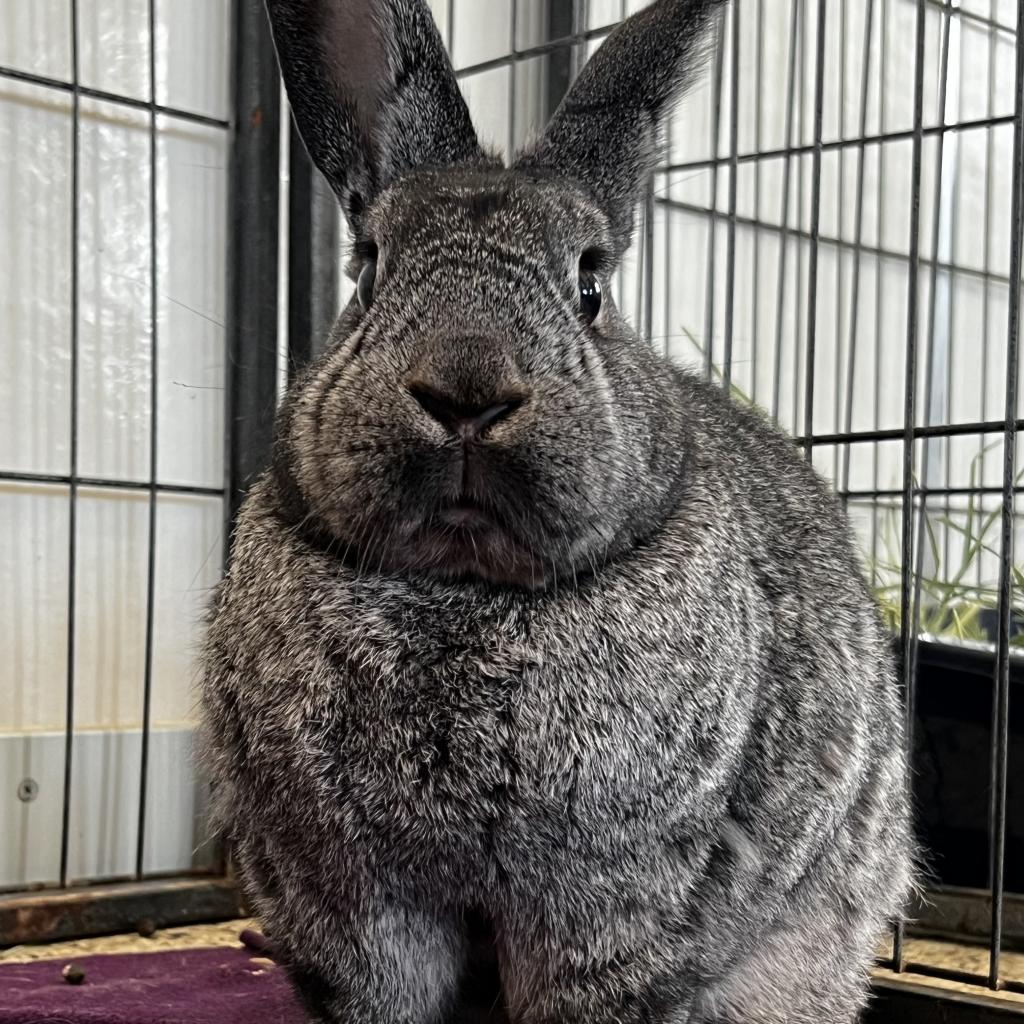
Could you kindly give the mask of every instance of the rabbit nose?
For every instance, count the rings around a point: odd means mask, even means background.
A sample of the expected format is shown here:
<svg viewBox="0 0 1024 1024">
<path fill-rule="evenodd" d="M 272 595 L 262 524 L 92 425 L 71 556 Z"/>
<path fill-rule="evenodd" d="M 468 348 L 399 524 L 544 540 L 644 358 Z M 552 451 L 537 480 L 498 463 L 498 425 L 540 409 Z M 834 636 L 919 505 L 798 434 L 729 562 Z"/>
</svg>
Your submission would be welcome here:
<svg viewBox="0 0 1024 1024">
<path fill-rule="evenodd" d="M 449 433 L 467 440 L 480 438 L 490 427 L 512 415 L 524 402 L 520 395 L 509 394 L 481 404 L 463 402 L 419 383 L 412 383 L 407 386 L 410 394 L 430 417 L 442 425 Z"/>
</svg>

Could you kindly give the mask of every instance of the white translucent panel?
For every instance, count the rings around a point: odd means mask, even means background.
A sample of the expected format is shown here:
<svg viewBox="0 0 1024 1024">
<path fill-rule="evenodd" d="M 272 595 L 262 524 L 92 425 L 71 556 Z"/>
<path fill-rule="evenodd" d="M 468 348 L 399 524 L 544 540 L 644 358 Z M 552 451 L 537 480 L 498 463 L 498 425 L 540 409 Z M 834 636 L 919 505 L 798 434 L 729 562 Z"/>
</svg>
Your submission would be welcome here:
<svg viewBox="0 0 1024 1024">
<path fill-rule="evenodd" d="M 129 877 L 134 874 L 138 814 L 142 741 L 139 729 L 104 729 L 95 731 L 76 731 L 73 742 L 69 815 L 68 872 L 70 882 L 85 882 Z"/>
<path fill-rule="evenodd" d="M 79 327 L 79 470 L 83 475 L 140 480 L 149 476 L 150 356 L 151 333 L 150 282 L 149 138 L 147 115 L 121 106 L 82 100 L 79 259 L 80 322 Z"/>
<path fill-rule="evenodd" d="M 71 80 L 71 0 L 3 0 L 0 4 L 0 64 L 17 69 L 66 81 Z"/>
<path fill-rule="evenodd" d="M 462 68 L 503 57 L 511 53 L 512 0 L 489 0 L 485 3 L 475 0 L 450 0 L 454 5 L 454 39 L 452 43 L 452 59 L 456 68 Z"/>
<path fill-rule="evenodd" d="M 156 0 L 156 101 L 162 105 L 226 120 L 230 117 L 230 58 L 231 3 L 227 0 Z"/>
<path fill-rule="evenodd" d="M 157 179 L 158 219 L 158 479 L 165 483 L 218 487 L 223 483 L 224 382 L 225 338 L 224 332 L 227 242 L 227 179 L 229 140 L 226 132 L 170 118 L 158 118 L 159 137 Z"/>
<path fill-rule="evenodd" d="M 428 4 L 437 26 L 448 50 L 451 51 L 451 39 L 449 38 L 450 20 L 450 10 L 453 0 L 428 0 Z"/>
<path fill-rule="evenodd" d="M 846 358 L 846 303 L 849 278 L 841 254 L 834 245 L 820 244 L 818 248 L 817 272 L 818 276 L 817 301 L 815 306 L 813 371 L 814 394 L 812 431 L 817 434 L 836 432 L 841 429 L 843 412 L 845 405 L 845 379 L 848 366 Z"/>
<path fill-rule="evenodd" d="M 65 718 L 69 541 L 68 534 L 70 518 L 68 489 L 61 487 L 1 482 L 0 487 L 0 661 L 5 667 L 0 676 L 0 732 L 39 730 L 61 726 Z"/>
<path fill-rule="evenodd" d="M 76 729 L 115 729 L 142 725 L 147 584 L 148 494 L 143 491 L 84 489 L 78 492 L 76 581 L 75 722 Z"/>
<path fill-rule="evenodd" d="M 874 445 L 870 443 L 856 443 L 845 446 L 846 454 L 841 464 L 841 471 L 846 475 L 842 482 L 853 491 L 875 490 L 874 478 L 875 458 Z"/>
<path fill-rule="evenodd" d="M 170 729 L 157 728 L 152 733 L 150 742 L 143 869 L 148 875 L 213 869 L 217 861 L 218 849 L 210 830 L 209 785 L 198 766 L 198 747 L 196 730 L 184 728 Z"/>
<path fill-rule="evenodd" d="M 92 881 L 133 877 L 136 865 L 143 735 L 139 729 L 77 731 L 73 745 L 69 832 L 69 874 L 71 881 Z M 150 783 L 147 804 L 144 867 L 146 872 L 179 873 L 210 864 L 212 851 L 205 845 L 206 835 L 203 824 L 207 808 L 194 768 L 195 734 L 192 728 L 151 730 L 149 741 L 148 777 Z M 56 753 L 64 738 L 60 736 L 41 736 L 40 741 Z M 47 840 L 59 850 L 60 830 L 51 828 Z"/>
<path fill-rule="evenodd" d="M 913 190 L 912 165 L 912 143 L 907 141 L 886 142 L 882 147 L 882 179 L 884 183 L 880 200 L 880 232 L 877 236 L 877 243 L 884 251 L 904 253 L 909 252 L 911 199 Z M 925 221 L 922 217 L 922 230 Z"/>
<path fill-rule="evenodd" d="M 714 103 L 715 91 L 714 78 L 715 62 L 711 59 L 707 63 L 707 71 L 695 82 L 675 108 L 666 128 L 668 142 L 667 157 L 669 163 L 676 164 L 709 159 L 715 152 L 715 132 Z"/>
<path fill-rule="evenodd" d="M 991 149 L 989 207 L 990 215 L 988 224 L 989 234 L 988 270 L 1003 277 L 1009 274 L 1011 243 L 1011 204 L 1013 175 L 1012 170 L 1012 125 L 1003 125 L 991 130 Z M 980 180 L 974 187 L 984 187 Z"/>
<path fill-rule="evenodd" d="M 515 120 L 512 129 L 512 144 L 515 149 L 521 148 L 540 135 L 547 121 L 548 85 L 547 75 L 549 58 L 543 57 L 525 60 L 518 64 L 513 71 L 515 91 Z"/>
<path fill-rule="evenodd" d="M 69 873 L 72 880 L 91 881 L 132 876 L 135 868 L 141 769 L 141 733 L 137 729 L 78 732 L 73 737 L 69 832 Z M 62 834 L 65 735 L 61 731 L 22 734 L 0 733 L 0 820 L 0 888 L 20 888 L 59 881 Z M 150 736 L 144 872 L 167 874 L 212 868 L 216 850 L 208 831 L 207 787 L 195 769 L 195 729 L 154 729 Z M 19 799 L 19 784 L 25 783 L 33 798 Z"/>
<path fill-rule="evenodd" d="M 204 619 L 213 596 L 213 589 L 220 577 L 224 550 L 224 505 L 220 498 L 161 493 L 158 499 L 157 516 L 154 656 L 152 680 L 152 722 L 159 727 L 175 726 L 194 719 L 196 702 L 196 660 Z"/>
<path fill-rule="evenodd" d="M 702 368 L 705 339 L 705 307 L 706 297 L 703 253 L 707 251 L 708 217 L 686 210 L 666 207 L 663 230 L 667 237 L 668 251 L 661 254 L 661 261 L 655 263 L 656 305 L 661 307 L 661 336 L 655 340 L 665 352 L 682 363 Z"/>
<path fill-rule="evenodd" d="M 149 70 L 150 50 L 149 0 L 78 0 L 79 62 L 80 83 L 91 88 L 139 99 L 148 99 L 150 92 Z"/>
<path fill-rule="evenodd" d="M 25 887 L 58 882 L 60 870 L 64 763 L 64 734 L 28 733 L 5 733 L 0 731 L 0 834 L 0 889 Z"/>
<path fill-rule="evenodd" d="M 515 48 L 520 51 L 543 44 L 548 40 L 549 22 L 549 0 L 514 0 L 516 25 Z"/>
<path fill-rule="evenodd" d="M 71 122 L 69 97 L 59 91 L 0 80 L 0 151 L 18 158 L 0 160 L 0 224 L 4 225 L 6 245 L 0 246 L 0 356 L 4 369 L 0 376 L 0 465 L 2 469 L 65 474 L 69 468 L 70 414 L 71 270 Z"/>
<path fill-rule="evenodd" d="M 628 10 L 626 0 L 591 0 L 585 5 L 586 15 L 586 28 L 594 29 L 613 25 L 621 19 Z"/>
<path fill-rule="evenodd" d="M 812 449 L 811 462 L 818 474 L 832 487 L 836 487 L 840 474 L 840 452 L 838 446 L 828 445 L 817 445 Z"/>
<path fill-rule="evenodd" d="M 511 85 L 511 70 L 507 67 L 500 67 L 490 71 L 473 74 L 463 79 L 460 83 L 481 142 L 486 147 L 495 148 L 503 152 L 507 149 L 509 128 L 509 93 Z"/>
</svg>

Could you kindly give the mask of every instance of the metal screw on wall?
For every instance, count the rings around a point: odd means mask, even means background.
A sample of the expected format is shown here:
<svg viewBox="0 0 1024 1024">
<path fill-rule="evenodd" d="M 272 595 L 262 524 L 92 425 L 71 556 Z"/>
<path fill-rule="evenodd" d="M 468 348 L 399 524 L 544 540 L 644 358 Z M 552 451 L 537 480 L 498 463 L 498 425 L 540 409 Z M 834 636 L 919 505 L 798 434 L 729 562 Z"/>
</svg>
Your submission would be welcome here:
<svg viewBox="0 0 1024 1024">
<path fill-rule="evenodd" d="M 18 784 L 17 795 L 19 800 L 24 803 L 28 803 L 32 802 L 37 798 L 39 790 L 38 782 L 31 778 L 25 778 Z"/>
</svg>

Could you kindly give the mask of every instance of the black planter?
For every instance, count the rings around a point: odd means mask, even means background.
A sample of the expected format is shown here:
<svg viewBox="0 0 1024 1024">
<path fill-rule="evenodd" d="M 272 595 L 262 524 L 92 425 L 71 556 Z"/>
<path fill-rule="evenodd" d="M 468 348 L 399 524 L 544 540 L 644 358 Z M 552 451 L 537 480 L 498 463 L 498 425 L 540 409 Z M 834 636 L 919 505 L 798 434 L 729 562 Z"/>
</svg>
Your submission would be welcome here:
<svg viewBox="0 0 1024 1024">
<path fill-rule="evenodd" d="M 913 790 L 919 839 L 927 857 L 926 869 L 932 884 L 985 889 L 990 883 L 990 853 L 989 830 L 993 738 L 992 721 L 995 662 L 994 654 L 940 643 L 920 642 L 918 656 L 913 771 Z M 1011 662 L 1005 891 L 1024 894 L 1024 666 L 1015 658 Z"/>
</svg>

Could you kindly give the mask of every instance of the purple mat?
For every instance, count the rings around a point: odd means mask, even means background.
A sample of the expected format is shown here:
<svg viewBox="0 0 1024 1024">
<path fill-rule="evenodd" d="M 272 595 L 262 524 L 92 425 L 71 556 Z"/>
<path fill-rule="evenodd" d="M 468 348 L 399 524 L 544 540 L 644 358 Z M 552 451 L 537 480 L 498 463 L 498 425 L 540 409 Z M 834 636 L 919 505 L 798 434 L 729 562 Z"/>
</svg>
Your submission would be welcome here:
<svg viewBox="0 0 1024 1024">
<path fill-rule="evenodd" d="M 155 953 L 104 955 L 78 958 L 72 961 L 86 973 L 82 985 L 68 985 L 61 973 L 66 961 L 43 961 L 24 964 L 0 964 L 0 1024 L 302 1024 L 305 1020 L 281 968 L 253 960 L 252 952 L 241 949 L 206 949 Z"/>
</svg>

